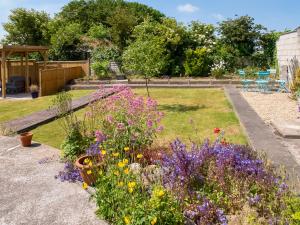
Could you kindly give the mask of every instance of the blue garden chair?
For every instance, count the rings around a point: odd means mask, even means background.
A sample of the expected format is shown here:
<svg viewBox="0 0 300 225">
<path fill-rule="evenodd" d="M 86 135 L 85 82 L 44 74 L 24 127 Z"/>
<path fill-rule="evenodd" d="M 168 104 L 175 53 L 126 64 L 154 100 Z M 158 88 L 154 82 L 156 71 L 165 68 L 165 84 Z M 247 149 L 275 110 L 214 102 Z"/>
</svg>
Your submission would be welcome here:
<svg viewBox="0 0 300 225">
<path fill-rule="evenodd" d="M 247 79 L 246 78 L 246 74 L 244 70 L 238 70 L 238 73 L 241 79 L 241 82 L 243 86 L 243 91 L 248 91 L 251 83 L 253 82 L 253 80 Z"/>
<path fill-rule="evenodd" d="M 268 92 L 269 90 L 269 86 L 268 88 L 270 78 L 269 75 L 270 77 L 270 72 L 268 71 L 260 71 L 256 74 L 258 75 L 258 79 L 254 82 L 257 84 L 258 91 L 261 92 Z"/>
</svg>

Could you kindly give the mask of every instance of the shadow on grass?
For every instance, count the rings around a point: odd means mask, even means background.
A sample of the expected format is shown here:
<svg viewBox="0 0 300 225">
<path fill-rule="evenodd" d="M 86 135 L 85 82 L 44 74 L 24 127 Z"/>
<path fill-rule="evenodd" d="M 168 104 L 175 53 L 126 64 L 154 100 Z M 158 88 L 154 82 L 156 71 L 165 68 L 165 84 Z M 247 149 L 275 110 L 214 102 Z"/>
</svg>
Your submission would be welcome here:
<svg viewBox="0 0 300 225">
<path fill-rule="evenodd" d="M 200 109 L 203 109 L 207 107 L 205 105 L 195 106 L 191 106 L 179 104 L 175 104 L 173 105 L 161 105 L 159 106 L 159 110 L 161 110 L 173 112 L 181 112 L 196 111 Z"/>
</svg>

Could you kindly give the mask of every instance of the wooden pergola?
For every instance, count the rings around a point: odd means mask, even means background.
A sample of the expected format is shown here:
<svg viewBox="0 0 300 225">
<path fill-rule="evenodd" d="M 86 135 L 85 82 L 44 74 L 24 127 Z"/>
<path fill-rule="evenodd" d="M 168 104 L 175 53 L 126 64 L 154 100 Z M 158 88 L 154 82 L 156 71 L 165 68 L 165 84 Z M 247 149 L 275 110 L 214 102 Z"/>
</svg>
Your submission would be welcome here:
<svg viewBox="0 0 300 225">
<path fill-rule="evenodd" d="M 14 55 L 18 55 L 21 56 L 21 65 L 23 68 L 24 64 L 24 57 L 25 59 L 25 76 L 26 90 L 28 93 L 29 89 L 29 70 L 28 57 L 29 53 L 39 52 L 43 57 L 44 61 L 44 67 L 46 67 L 46 64 L 48 60 L 48 52 L 49 48 L 45 46 L 41 46 L 11 45 L 0 45 L 1 67 L 2 92 L 2 97 L 5 98 L 6 96 L 6 83 L 8 79 L 8 73 L 7 60 L 10 56 Z"/>
</svg>

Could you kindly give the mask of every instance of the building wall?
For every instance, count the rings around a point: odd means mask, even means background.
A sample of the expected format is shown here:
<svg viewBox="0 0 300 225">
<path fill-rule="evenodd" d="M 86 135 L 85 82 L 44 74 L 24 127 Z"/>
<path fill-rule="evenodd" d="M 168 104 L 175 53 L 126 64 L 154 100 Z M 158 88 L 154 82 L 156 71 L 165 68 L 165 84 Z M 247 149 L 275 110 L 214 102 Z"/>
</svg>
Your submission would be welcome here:
<svg viewBox="0 0 300 225">
<path fill-rule="evenodd" d="M 277 42 L 277 55 L 280 74 L 281 79 L 288 80 L 290 80 L 293 72 L 291 70 L 293 69 L 293 65 L 295 61 L 299 62 L 300 58 L 300 29 L 299 27 L 296 31 L 285 34 L 281 36 Z"/>
</svg>

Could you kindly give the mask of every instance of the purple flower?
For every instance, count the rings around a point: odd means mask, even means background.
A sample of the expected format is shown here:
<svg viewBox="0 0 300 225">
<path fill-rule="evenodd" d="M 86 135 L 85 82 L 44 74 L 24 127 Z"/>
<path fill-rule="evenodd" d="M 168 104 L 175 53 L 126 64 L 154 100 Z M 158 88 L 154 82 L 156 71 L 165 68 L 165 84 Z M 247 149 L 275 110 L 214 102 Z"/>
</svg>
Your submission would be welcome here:
<svg viewBox="0 0 300 225">
<path fill-rule="evenodd" d="M 98 142 L 102 142 L 106 140 L 106 135 L 102 132 L 98 130 L 96 132 L 95 130 L 95 135 Z"/>
<path fill-rule="evenodd" d="M 60 179 L 60 181 L 65 182 L 63 181 L 74 182 L 78 181 L 82 182 L 82 178 L 81 177 L 78 169 L 74 166 L 72 162 L 67 162 L 66 164 L 65 162 L 64 170 L 59 172 L 59 174 L 55 176 L 55 179 Z"/>
</svg>

